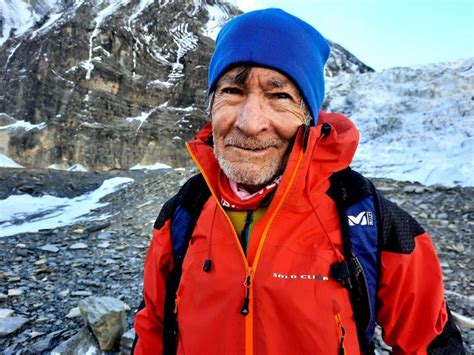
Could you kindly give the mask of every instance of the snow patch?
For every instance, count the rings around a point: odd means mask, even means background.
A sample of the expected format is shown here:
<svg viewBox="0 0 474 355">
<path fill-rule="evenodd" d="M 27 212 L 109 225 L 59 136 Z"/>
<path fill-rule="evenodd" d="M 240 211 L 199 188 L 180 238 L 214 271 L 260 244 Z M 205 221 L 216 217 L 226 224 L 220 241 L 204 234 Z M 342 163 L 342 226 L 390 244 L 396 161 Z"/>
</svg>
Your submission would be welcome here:
<svg viewBox="0 0 474 355">
<path fill-rule="evenodd" d="M 19 164 L 7 156 L 3 154 L 0 154 L 0 167 L 7 168 L 23 168 L 23 166 Z"/>
<path fill-rule="evenodd" d="M 180 59 L 190 50 L 196 49 L 199 41 L 198 37 L 193 33 L 188 31 L 188 23 L 181 23 L 176 26 L 170 30 L 170 33 L 174 42 L 178 47 L 176 55 L 176 61 L 172 65 L 172 70 L 169 76 L 169 82 L 175 82 L 184 75 L 183 71 L 183 64 L 180 63 Z"/>
<path fill-rule="evenodd" d="M 40 20 L 32 12 L 31 6 L 27 3 L 20 0 L 21 1 L 2 1 L 2 16 L 4 21 L 3 26 L 3 32 L 0 37 L 0 46 L 9 38 L 10 32 L 13 28 L 16 36 L 21 35 L 34 25 L 35 20 Z"/>
<path fill-rule="evenodd" d="M 153 0 L 140 0 L 140 1 L 135 10 L 130 16 L 128 20 L 128 25 L 130 26 L 143 11 L 155 1 Z"/>
<path fill-rule="evenodd" d="M 12 34 L 16 37 L 22 36 L 24 34 L 32 28 L 38 23 L 45 21 L 41 27 L 41 28 L 33 32 L 35 35 L 46 30 L 51 28 L 52 26 L 62 15 L 61 13 L 50 14 L 59 6 L 59 1 L 55 0 L 44 0 L 40 2 L 33 2 L 18 0 L 13 1 L 3 0 L 0 3 L 0 11 L 3 21 L 3 31 L 0 35 L 0 47 L 10 36 L 10 32 L 13 30 Z"/>
<path fill-rule="evenodd" d="M 88 170 L 81 164 L 78 163 L 71 166 L 71 167 L 67 169 L 68 171 L 83 172 L 87 172 Z"/>
<path fill-rule="evenodd" d="M 47 167 L 48 169 L 59 170 L 67 171 L 80 172 L 87 172 L 88 170 L 81 164 L 77 163 L 70 166 L 63 164 L 53 164 Z"/>
<path fill-rule="evenodd" d="M 155 48 L 151 47 L 147 47 L 146 49 L 149 54 L 158 62 L 165 65 L 171 65 L 171 63 L 167 58 L 163 56 L 161 52 L 157 51 Z"/>
<path fill-rule="evenodd" d="M 191 112 L 195 110 L 196 109 L 192 106 L 189 106 L 184 108 L 178 107 L 169 107 L 168 109 L 171 111 L 188 112 Z"/>
<path fill-rule="evenodd" d="M 174 86 L 174 84 L 168 81 L 165 82 L 160 80 L 154 80 L 149 82 L 148 81 L 147 87 L 154 86 L 163 86 L 168 88 Z"/>
<path fill-rule="evenodd" d="M 22 43 L 22 41 L 21 41 L 12 49 L 11 49 L 10 53 L 7 59 L 5 64 L 5 68 L 7 68 L 10 61 L 16 51 L 20 46 Z M 1 47 L 1 42 L 0 45 Z"/>
<path fill-rule="evenodd" d="M 86 80 L 90 80 L 92 70 L 95 68 L 92 62 L 93 44 L 94 40 L 98 34 L 100 34 L 101 30 L 100 28 L 105 19 L 112 15 L 120 8 L 128 4 L 128 1 L 124 0 L 114 1 L 112 0 L 110 4 L 106 7 L 97 13 L 95 20 L 95 27 L 89 39 L 89 59 L 85 61 L 82 65 L 86 70 Z"/>
<path fill-rule="evenodd" d="M 17 120 L 15 123 L 3 126 L 0 126 L 0 130 L 7 130 L 11 131 L 12 130 L 21 129 L 26 131 L 30 131 L 31 130 L 36 129 L 40 130 L 45 128 L 47 126 L 45 122 L 44 122 L 37 124 L 32 124 L 29 122 L 22 120 Z"/>
<path fill-rule="evenodd" d="M 169 169 L 172 167 L 168 165 L 158 162 L 157 163 L 150 165 L 144 165 L 138 164 L 130 168 L 130 170 L 152 170 L 165 169 Z"/>
<path fill-rule="evenodd" d="M 204 6 L 205 9 L 208 13 L 208 21 L 205 26 L 203 30 L 204 35 L 215 40 L 217 37 L 218 33 L 222 27 L 228 20 L 230 16 L 225 7 L 220 6 L 216 5 L 210 5 L 206 3 Z"/>
<path fill-rule="evenodd" d="M 135 180 L 130 178 L 116 177 L 104 181 L 100 187 L 93 191 L 71 199 L 47 195 L 36 197 L 27 194 L 17 195 L 12 195 L 5 199 L 0 201 L 0 209 L 2 213 L 0 216 L 0 237 L 14 235 L 20 233 L 30 233 L 45 229 L 52 229 L 86 220 L 104 219 L 109 216 L 93 216 L 89 213 L 95 209 L 106 206 L 107 204 L 99 201 L 105 196 L 127 186 Z"/>
<path fill-rule="evenodd" d="M 151 114 L 157 110 L 157 108 L 154 108 L 148 112 L 142 112 L 139 116 L 133 117 L 129 117 L 125 119 L 129 122 L 138 121 L 140 122 L 140 123 L 136 131 L 138 131 Z"/>
<path fill-rule="evenodd" d="M 38 29 L 32 32 L 31 38 L 35 38 L 38 35 L 40 35 L 46 32 L 53 27 L 57 20 L 61 18 L 62 14 L 63 13 L 54 13 L 56 14 L 51 14 L 49 15 L 49 19 Z"/>
</svg>

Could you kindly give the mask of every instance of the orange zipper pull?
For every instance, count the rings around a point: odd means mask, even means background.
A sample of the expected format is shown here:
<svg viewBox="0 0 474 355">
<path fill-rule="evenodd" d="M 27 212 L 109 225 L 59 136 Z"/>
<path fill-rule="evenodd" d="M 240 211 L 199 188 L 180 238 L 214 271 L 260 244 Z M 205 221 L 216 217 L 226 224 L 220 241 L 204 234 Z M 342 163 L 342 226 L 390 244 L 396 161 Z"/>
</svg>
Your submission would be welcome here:
<svg viewBox="0 0 474 355">
<path fill-rule="evenodd" d="M 253 271 L 251 267 L 249 267 L 247 271 L 246 277 L 244 283 L 244 287 L 246 288 L 245 292 L 245 296 L 243 304 L 241 308 L 241 314 L 246 317 L 249 313 L 249 308 L 250 292 L 250 288 L 252 279 L 252 275 Z"/>
<path fill-rule="evenodd" d="M 179 302 L 180 301 L 180 297 L 177 295 L 176 294 L 175 301 L 175 307 L 173 311 L 175 315 L 176 314 L 177 314 Z"/>
<path fill-rule="evenodd" d="M 340 313 L 341 309 L 339 305 L 336 301 L 333 301 L 333 309 L 339 337 L 339 345 L 338 354 L 341 355 L 346 355 L 346 350 L 344 344 L 344 343 L 346 332 L 342 322 L 342 318 Z"/>
</svg>

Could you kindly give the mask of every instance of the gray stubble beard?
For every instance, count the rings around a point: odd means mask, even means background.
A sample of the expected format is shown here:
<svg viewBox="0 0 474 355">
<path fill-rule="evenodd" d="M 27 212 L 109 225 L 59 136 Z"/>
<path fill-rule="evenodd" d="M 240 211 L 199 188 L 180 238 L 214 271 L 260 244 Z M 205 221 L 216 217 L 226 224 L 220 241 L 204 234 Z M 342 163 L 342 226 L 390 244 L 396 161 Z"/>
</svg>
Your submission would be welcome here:
<svg viewBox="0 0 474 355">
<path fill-rule="evenodd" d="M 286 164 L 283 162 L 286 160 L 284 156 L 277 164 L 273 163 L 269 167 L 268 169 L 262 169 L 256 166 L 253 168 L 236 168 L 233 164 L 226 160 L 215 144 L 214 149 L 214 154 L 216 157 L 220 167 L 228 178 L 239 184 L 246 186 L 263 186 L 271 181 L 278 176 L 282 174 Z"/>
</svg>

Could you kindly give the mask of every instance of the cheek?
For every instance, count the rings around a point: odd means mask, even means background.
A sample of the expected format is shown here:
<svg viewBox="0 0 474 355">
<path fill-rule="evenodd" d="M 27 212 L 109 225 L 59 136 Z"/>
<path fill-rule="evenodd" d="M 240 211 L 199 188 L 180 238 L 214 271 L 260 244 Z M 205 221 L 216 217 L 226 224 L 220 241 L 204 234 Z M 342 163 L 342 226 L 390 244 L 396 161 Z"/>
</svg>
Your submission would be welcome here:
<svg viewBox="0 0 474 355">
<path fill-rule="evenodd" d="M 238 116 L 235 109 L 231 107 L 221 107 L 216 103 L 211 111 L 211 118 L 213 133 L 216 138 L 219 135 L 224 135 L 228 133 L 233 127 L 236 123 L 236 120 Z"/>
<path fill-rule="evenodd" d="M 304 114 L 300 107 L 285 107 L 280 110 L 274 114 L 273 126 L 278 135 L 283 139 L 289 141 L 296 133 L 298 129 L 301 125 L 305 123 L 306 119 Z"/>
<path fill-rule="evenodd" d="M 232 126 L 232 124 L 228 118 L 229 117 L 218 112 L 217 114 L 213 112 L 211 121 L 212 125 L 212 130 L 213 136 L 215 141 L 217 141 L 227 134 L 227 133 L 230 129 Z"/>
<path fill-rule="evenodd" d="M 279 124 L 275 126 L 275 130 L 281 139 L 287 142 L 289 142 L 293 137 L 296 133 L 302 122 L 298 120 L 292 120 L 288 121 L 283 121 Z"/>
</svg>

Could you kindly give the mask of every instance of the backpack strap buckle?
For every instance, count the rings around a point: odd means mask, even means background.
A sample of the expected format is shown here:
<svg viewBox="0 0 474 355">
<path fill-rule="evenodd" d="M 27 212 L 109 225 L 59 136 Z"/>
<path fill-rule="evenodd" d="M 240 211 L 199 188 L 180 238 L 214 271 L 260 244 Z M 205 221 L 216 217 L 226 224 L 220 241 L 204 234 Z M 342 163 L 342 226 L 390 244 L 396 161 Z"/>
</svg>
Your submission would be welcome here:
<svg viewBox="0 0 474 355">
<path fill-rule="evenodd" d="M 348 262 L 346 260 L 340 261 L 342 262 L 332 264 L 331 267 L 331 274 L 335 280 L 339 281 L 343 286 L 349 290 L 353 288 L 350 269 Z"/>
</svg>

